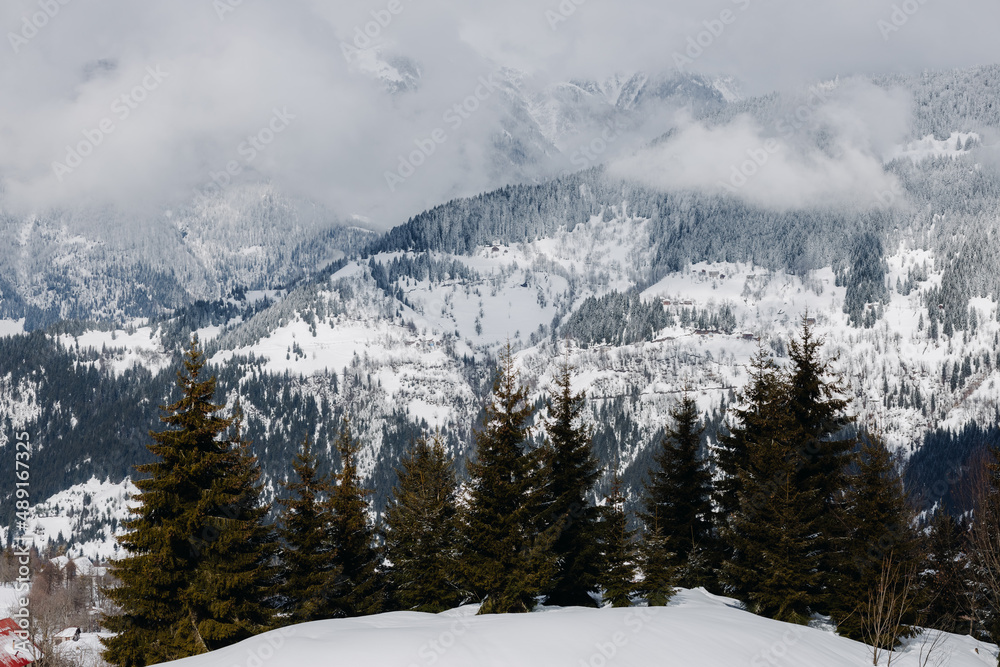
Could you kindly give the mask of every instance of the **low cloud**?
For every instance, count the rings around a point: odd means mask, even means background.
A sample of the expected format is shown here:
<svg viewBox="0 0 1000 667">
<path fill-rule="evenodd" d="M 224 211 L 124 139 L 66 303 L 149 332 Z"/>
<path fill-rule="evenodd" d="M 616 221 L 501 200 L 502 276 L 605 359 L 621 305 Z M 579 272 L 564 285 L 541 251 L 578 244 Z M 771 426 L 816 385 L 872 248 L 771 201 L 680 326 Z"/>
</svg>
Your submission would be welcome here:
<svg viewBox="0 0 1000 667">
<path fill-rule="evenodd" d="M 782 210 L 831 205 L 874 207 L 879 192 L 898 189 L 895 177 L 885 172 L 882 157 L 907 134 L 910 115 L 908 97 L 897 91 L 884 91 L 855 80 L 823 90 L 817 89 L 806 95 L 792 96 L 757 118 L 742 114 L 726 124 L 712 126 L 681 118 L 678 130 L 663 142 L 614 163 L 608 168 L 612 175 L 636 180 L 667 191 L 692 190 L 731 194 L 756 205 Z"/>
<path fill-rule="evenodd" d="M 448 125 L 444 114 L 476 92 L 480 78 L 506 67 L 518 68 L 530 90 L 576 79 L 598 80 L 619 73 L 676 71 L 676 57 L 727 9 L 735 16 L 686 69 L 697 74 L 735 74 L 751 94 L 855 72 L 906 71 L 1000 61 L 1000 46 L 989 32 L 1000 18 L 1000 8 L 986 1 L 956 0 L 957 6 L 928 0 L 886 39 L 877 22 L 892 19 L 893 8 L 859 0 L 833 4 L 725 0 L 713 8 L 692 0 L 667 3 L 651 0 L 513 0 L 509 3 L 473 4 L 451 0 L 282 1 L 188 0 L 154 3 L 119 0 L 11 0 L 1 4 L 0 87 L 7 92 L 0 114 L 0 181 L 5 209 L 21 211 L 92 203 L 158 209 L 187 201 L 236 159 L 241 179 L 273 182 L 282 192 L 320 202 L 345 218 L 358 213 L 384 229 L 451 197 L 474 194 L 514 178 L 490 149 L 505 111 L 493 97 L 456 128 Z M 847 192 L 877 172 L 880 132 L 872 132 L 868 146 L 841 127 L 841 142 L 824 151 L 782 149 L 747 187 L 746 196 L 779 203 Z M 670 145 L 636 157 L 664 184 L 705 187 L 727 179 L 732 166 L 767 139 L 770 129 L 738 122 L 724 129 L 687 124 Z M 385 177 L 438 127 L 449 135 L 402 186 L 390 190 Z M 287 128 L 247 161 L 239 146 L 266 128 L 276 108 L 294 116 Z M 604 161 L 669 125 L 658 117 L 628 130 L 594 161 Z M 516 178 L 543 177 L 566 167 L 572 152 L 595 138 L 591 127 L 549 164 L 524 167 Z M 359 35 L 367 35 L 378 58 L 362 61 L 344 55 Z M 655 156 L 678 153 L 689 167 L 675 174 Z M 151 68 L 167 73 L 158 85 L 135 95 Z M 941 42 L 941 34 L 963 36 Z"/>
</svg>

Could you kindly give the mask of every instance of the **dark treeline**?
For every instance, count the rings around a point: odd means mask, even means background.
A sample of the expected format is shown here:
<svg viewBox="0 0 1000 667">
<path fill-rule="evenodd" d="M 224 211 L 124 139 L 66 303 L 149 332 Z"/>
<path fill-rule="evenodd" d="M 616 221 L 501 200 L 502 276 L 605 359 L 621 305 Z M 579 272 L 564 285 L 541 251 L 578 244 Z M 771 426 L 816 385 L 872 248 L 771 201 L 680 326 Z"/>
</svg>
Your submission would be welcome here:
<svg viewBox="0 0 1000 667">
<path fill-rule="evenodd" d="M 621 293 L 615 291 L 600 297 L 589 297 L 575 310 L 562 327 L 561 333 L 587 345 L 593 344 L 626 345 L 653 339 L 656 333 L 674 323 L 672 314 L 665 310 L 659 302 L 643 302 L 638 292 Z"/>
<path fill-rule="evenodd" d="M 842 634 L 888 651 L 918 626 L 968 632 L 996 641 L 1000 626 L 1000 592 L 990 588 L 1000 566 L 1000 543 L 989 519 L 972 531 L 943 512 L 922 516 L 906 493 L 896 460 L 873 432 L 855 436 L 838 380 L 821 357 L 821 344 L 804 319 L 800 336 L 789 343 L 789 366 L 780 369 L 762 347 L 754 358 L 749 380 L 728 415 L 717 447 L 704 447 L 705 422 L 692 395 L 686 393 L 673 408 L 630 519 L 616 463 L 603 468 L 595 455 L 591 430 L 581 422 L 585 396 L 572 390 L 572 369 L 562 365 L 546 407 L 541 439 L 529 433 L 540 403 L 529 401 L 509 348 L 501 356 L 463 486 L 439 434 L 417 436 L 402 459 L 384 517 L 372 521 L 372 492 L 361 482 L 359 446 L 348 415 L 338 415 L 327 436 L 335 438 L 336 468 L 325 471 L 310 437 L 303 438 L 277 502 L 276 522 L 263 498 L 259 462 L 251 453 L 239 404 L 228 418 L 213 401 L 217 379 L 205 377 L 203 353 L 193 341 L 178 379 L 182 397 L 164 410 L 165 430 L 153 433 L 152 462 L 141 466 L 139 505 L 120 540 L 125 555 L 111 569 L 119 583 L 107 592 L 120 611 L 107 616 L 106 658 L 115 665 L 144 665 L 210 651 L 284 624 L 399 610 L 438 612 L 465 603 L 479 603 L 481 613 L 527 612 L 541 602 L 558 605 L 665 605 L 678 587 L 698 587 L 739 599 L 750 612 L 802 624 L 816 614 L 829 615 Z M 982 517 L 1000 516 L 1000 464 L 992 463 L 975 480 Z M 611 479 L 607 498 L 594 497 L 600 478 Z M 316 420 L 334 420 L 334 415 L 319 411 Z"/>
</svg>

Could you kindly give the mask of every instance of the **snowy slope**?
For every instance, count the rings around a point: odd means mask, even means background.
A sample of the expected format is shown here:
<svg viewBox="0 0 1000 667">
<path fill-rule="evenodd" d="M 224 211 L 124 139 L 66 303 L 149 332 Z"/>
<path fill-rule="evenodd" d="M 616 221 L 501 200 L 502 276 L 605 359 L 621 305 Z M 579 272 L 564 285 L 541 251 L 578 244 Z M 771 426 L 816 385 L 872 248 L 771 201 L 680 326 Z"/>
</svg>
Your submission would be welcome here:
<svg viewBox="0 0 1000 667">
<path fill-rule="evenodd" d="M 121 522 L 129 518 L 130 495 L 138 493 L 138 489 L 127 479 L 118 484 L 93 478 L 86 483 L 75 485 L 31 506 L 26 533 L 17 535 L 27 543 L 42 548 L 50 542 L 61 543 L 64 539 L 74 545 L 70 554 L 73 558 L 84 557 L 98 561 L 109 559 L 117 555 L 118 546 L 113 537 L 122 531 Z M 6 528 L 0 528 L 0 541 L 7 542 Z M 78 568 L 84 567 L 78 562 Z"/>
<path fill-rule="evenodd" d="M 669 275 L 642 291 L 643 301 L 662 304 L 676 322 L 649 341 L 618 347 L 575 345 L 570 353 L 578 390 L 587 392 L 593 406 L 617 397 L 639 396 L 627 406 L 637 424 L 650 434 L 662 425 L 679 392 L 689 383 L 696 391 L 701 410 L 712 413 L 725 407 L 746 381 L 746 365 L 761 343 L 783 364 L 788 341 L 797 334 L 803 314 L 815 318 L 815 332 L 827 341 L 823 352 L 843 375 L 847 397 L 861 425 L 879 424 L 891 446 L 900 450 L 918 441 L 927 430 L 989 422 L 1000 399 L 1000 373 L 994 348 L 1000 332 L 996 300 L 980 298 L 972 301 L 979 325 L 961 335 L 932 338 L 926 319 L 925 294 L 942 283 L 933 252 L 902 243 L 886 257 L 888 294 L 883 317 L 870 330 L 850 325 L 844 309 L 847 288 L 838 286 L 831 266 L 798 276 L 738 263 L 697 263 Z M 254 355 L 268 372 L 309 381 L 296 388 L 339 403 L 331 376 L 350 369 L 370 379 L 368 406 L 401 407 L 412 421 L 426 420 L 431 427 L 468 424 L 478 410 L 474 389 L 461 371 L 464 356 L 485 361 L 509 340 L 517 350 L 523 377 L 538 397 L 546 391 L 567 344 L 553 329 L 587 297 L 634 289 L 642 280 L 640 269 L 650 261 L 649 222 L 618 210 L 608 221 L 597 215 L 585 223 L 530 242 L 480 247 L 468 255 L 430 254 L 436 262 L 460 262 L 474 277 L 429 280 L 404 277 L 395 282 L 405 304 L 376 287 L 365 262 L 350 262 L 323 284 L 293 291 L 284 302 L 246 322 L 232 322 L 225 332 L 203 331 L 203 339 L 217 341 L 214 363 Z M 60 339 L 64 346 L 114 351 L 101 363 L 119 373 L 137 362 L 159 370 L 169 363 L 148 326 L 132 334 L 95 332 Z M 682 311 L 716 313 L 725 307 L 735 316 L 735 328 L 729 332 L 701 330 L 696 319 L 682 323 Z M 952 385 L 955 366 L 971 360 L 971 375 Z M 376 254 L 371 261 L 383 265 L 413 252 Z M 893 287 L 914 278 L 907 295 Z M 624 465 L 639 452 L 620 452 Z"/>
<path fill-rule="evenodd" d="M 528 615 L 473 616 L 476 607 L 467 607 L 437 615 L 399 612 L 355 619 L 312 622 L 275 631 L 213 653 L 168 663 L 185 667 L 229 667 L 236 664 L 299 667 L 303 665 L 367 665 L 371 667 L 410 667 L 435 665 L 441 667 L 565 667 L 616 665 L 640 666 L 665 664 L 677 667 L 733 667 L 737 665 L 788 667 L 859 667 L 873 662 L 866 646 L 819 629 L 791 625 L 759 617 L 736 608 L 732 601 L 699 591 L 681 591 L 668 608 L 595 609 L 552 609 Z M 974 667 L 996 664 L 995 647 L 964 637 L 948 635 L 928 664 Z M 924 638 L 919 636 L 909 641 L 892 662 L 900 667 L 917 667 Z"/>
</svg>

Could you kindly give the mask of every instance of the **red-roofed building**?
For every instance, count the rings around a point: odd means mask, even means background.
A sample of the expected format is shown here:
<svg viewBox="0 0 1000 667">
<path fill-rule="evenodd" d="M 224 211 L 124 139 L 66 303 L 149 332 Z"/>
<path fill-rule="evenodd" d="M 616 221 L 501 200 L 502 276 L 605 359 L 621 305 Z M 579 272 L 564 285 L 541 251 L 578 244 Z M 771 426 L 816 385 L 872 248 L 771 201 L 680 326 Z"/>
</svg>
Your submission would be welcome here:
<svg viewBox="0 0 1000 667">
<path fill-rule="evenodd" d="M 23 667 L 32 663 L 41 656 L 40 650 L 31 643 L 17 634 L 21 629 L 13 618 L 0 619 L 0 667 Z"/>
</svg>

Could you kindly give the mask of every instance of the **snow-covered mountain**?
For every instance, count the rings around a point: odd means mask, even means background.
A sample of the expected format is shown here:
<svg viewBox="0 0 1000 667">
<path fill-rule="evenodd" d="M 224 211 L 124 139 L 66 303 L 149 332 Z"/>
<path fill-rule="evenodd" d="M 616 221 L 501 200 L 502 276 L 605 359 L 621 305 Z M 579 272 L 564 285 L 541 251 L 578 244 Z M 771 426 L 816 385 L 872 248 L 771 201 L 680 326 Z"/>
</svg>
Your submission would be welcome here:
<svg viewBox="0 0 1000 667">
<path fill-rule="evenodd" d="M 721 100 L 723 83 L 628 77 L 598 84 L 576 82 L 541 94 L 511 76 L 503 85 L 541 146 L 554 147 L 611 109 L 635 110 L 647 99 L 704 99 L 702 115 L 625 159 L 535 184 L 512 185 L 440 205 L 381 235 L 340 225 L 338 218 L 283 196 L 270 186 L 240 187 L 149 220 L 150 236 L 116 234 L 136 227 L 91 211 L 27 220 L 8 217 L 10 253 L 3 255 L 5 338 L 0 338 L 0 402 L 12 428 L 23 429 L 48 453 L 33 468 L 37 498 L 64 507 L 59 495 L 95 479 L 119 486 L 148 455 L 144 447 L 161 405 L 170 402 L 177 351 L 192 330 L 204 341 L 227 405 L 240 399 L 271 496 L 289 469 L 290 453 L 307 433 L 327 447 L 342 416 L 349 414 L 364 444 L 360 463 L 380 505 L 391 488 L 399 455 L 422 429 L 441 428 L 452 453 L 464 461 L 490 383 L 494 354 L 510 341 L 524 379 L 541 408 L 559 359 L 571 360 L 576 388 L 586 392 L 597 452 L 606 465 L 618 460 L 628 486 L 638 489 L 671 406 L 686 386 L 693 388 L 708 425 L 709 445 L 746 378 L 745 364 L 760 344 L 782 362 L 803 317 L 813 318 L 861 427 L 878 427 L 897 451 L 911 460 L 923 497 L 931 504 L 954 492 L 972 449 L 994 436 L 1000 387 L 1000 234 L 1000 174 L 990 138 L 1000 126 L 987 103 L 996 68 L 887 81 L 832 81 L 817 88 L 821 100 L 792 135 L 779 130 L 802 95 Z M 859 130 L 865 108 L 893 108 L 908 95 L 910 127 L 880 135 Z M 734 141 L 740 173 L 749 158 L 756 166 L 743 188 L 716 187 L 704 156 L 715 156 L 726 179 Z M 806 188 L 810 196 L 794 200 L 770 188 L 777 183 Z M 18 334 L 61 316 L 106 322 L 53 322 L 47 331 Z M 80 551 L 90 538 L 80 532 L 62 537 Z M 71 234 L 73 216 L 87 217 L 87 234 Z M 628 175 L 642 164 L 657 178 Z M 856 178 L 874 165 L 871 183 Z"/>
<path fill-rule="evenodd" d="M 216 299 L 237 289 L 266 289 L 292 282 L 318 270 L 371 237 L 369 232 L 344 226 L 334 214 L 315 205 L 285 197 L 268 184 L 233 186 L 212 195 L 194 196 L 176 207 L 154 212 L 137 213 L 107 205 L 26 215 L 0 215 L 0 315 L 10 319 L 25 319 L 28 331 L 62 319 L 121 321 L 139 316 L 154 316 L 200 299 Z"/>
<path fill-rule="evenodd" d="M 496 125 L 487 129 L 486 136 L 476 135 L 467 139 L 471 150 L 484 164 L 471 166 L 476 170 L 484 167 L 491 188 L 521 182 L 541 182 L 563 172 L 593 166 L 615 156 L 627 153 L 675 126 L 677 112 L 700 117 L 719 111 L 729 102 L 740 99 L 739 84 L 732 78 L 709 79 L 703 76 L 672 71 L 661 73 L 634 72 L 605 78 L 547 82 L 511 67 L 501 66 L 482 78 L 489 83 L 489 98 L 484 103 L 495 107 Z M 421 86 L 421 66 L 411 58 L 372 47 L 352 53 L 353 66 L 379 83 L 392 95 L 407 95 Z M 487 146 L 470 146 L 475 140 Z"/>
<path fill-rule="evenodd" d="M 210 179 L 189 193 L 162 198 L 172 203 L 142 208 L 93 202 L 70 208 L 39 209 L 31 212 L 6 207 L 0 191 L 0 319 L 25 320 L 23 327 L 30 330 L 64 319 L 123 321 L 135 317 L 150 317 L 199 299 L 212 300 L 228 296 L 233 289 L 267 289 L 292 283 L 369 242 L 356 211 L 338 211 L 279 191 L 273 184 L 213 171 Z M 487 190 L 513 183 L 546 181 L 561 173 L 589 167 L 632 150 L 673 127 L 677 110 L 700 116 L 720 110 L 727 102 L 722 87 L 700 76 L 673 74 L 653 76 L 641 73 L 599 81 L 579 81 L 550 84 L 537 81 L 518 71 L 504 67 L 489 75 L 492 125 L 461 139 L 471 147 L 463 152 L 469 171 L 484 175 L 475 185 Z M 354 65 L 386 86 L 391 95 L 405 95 L 420 85 L 420 65 L 410 59 L 372 49 L 360 52 Z M 426 169 L 453 170 L 453 165 L 441 161 Z M 455 193 L 468 193 L 467 187 L 456 185 Z"/>
</svg>

